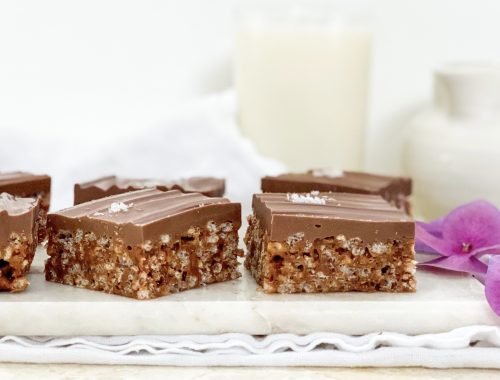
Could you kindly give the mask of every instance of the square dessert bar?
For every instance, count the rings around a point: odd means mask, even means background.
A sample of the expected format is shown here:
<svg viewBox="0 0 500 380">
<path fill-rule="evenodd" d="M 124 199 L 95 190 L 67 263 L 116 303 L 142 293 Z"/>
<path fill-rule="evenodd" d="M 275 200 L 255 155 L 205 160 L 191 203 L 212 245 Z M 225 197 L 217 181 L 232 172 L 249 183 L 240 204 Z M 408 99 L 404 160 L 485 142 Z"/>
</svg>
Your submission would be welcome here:
<svg viewBox="0 0 500 380">
<path fill-rule="evenodd" d="M 49 255 L 45 268 L 46 280 L 141 299 L 149 299 L 217 282 L 232 280 L 240 277 L 237 258 L 243 254 L 238 247 L 238 230 L 241 225 L 241 205 L 222 198 L 210 198 L 197 193 L 186 194 L 176 190 L 165 192 L 155 189 L 145 189 L 91 201 L 48 215 L 48 225 L 49 237 L 47 251 Z"/>
<path fill-rule="evenodd" d="M 414 251 L 415 224 L 408 215 L 388 203 L 379 196 L 342 193 L 323 193 L 314 192 L 305 194 L 266 193 L 253 196 L 253 214 L 249 218 L 249 225 L 245 238 L 248 253 L 244 264 L 266 293 L 329 292 L 359 291 L 411 292 L 416 290 Z"/>
<path fill-rule="evenodd" d="M 211 197 L 220 197 L 224 195 L 225 189 L 225 180 L 211 177 L 194 177 L 170 181 L 149 179 L 132 179 L 122 178 L 115 176 L 107 176 L 83 183 L 75 184 L 74 189 L 74 205 L 105 197 L 148 188 L 155 188 L 163 191 L 174 190 L 179 190 L 185 193 L 199 193 Z"/>
<path fill-rule="evenodd" d="M 5 192 L 18 197 L 35 197 L 40 199 L 38 218 L 38 238 L 39 242 L 43 242 L 46 238 L 46 223 L 47 215 L 50 205 L 51 178 L 47 175 L 38 175 L 22 172 L 10 172 L 8 173 L 0 173 L 0 193 Z"/>
<path fill-rule="evenodd" d="M 7 193 L 0 193 L 0 290 L 5 290 L 15 292 L 24 290 L 30 284 L 25 276 L 29 271 L 36 249 L 38 243 L 37 234 L 38 227 L 37 222 L 40 202 L 38 198 L 23 198 L 15 197 Z"/>
<path fill-rule="evenodd" d="M 404 177 L 385 176 L 361 172 L 344 171 L 333 169 L 316 169 L 301 173 L 292 173 L 275 176 L 268 176 L 261 179 L 261 188 L 264 193 L 282 193 L 293 192 L 297 193 L 314 191 L 327 192 L 341 192 L 361 194 L 376 194 L 381 196 L 390 203 L 398 208 L 404 209 L 408 213 L 410 213 L 410 203 L 408 199 L 412 192 L 412 182 L 410 178 Z"/>
</svg>

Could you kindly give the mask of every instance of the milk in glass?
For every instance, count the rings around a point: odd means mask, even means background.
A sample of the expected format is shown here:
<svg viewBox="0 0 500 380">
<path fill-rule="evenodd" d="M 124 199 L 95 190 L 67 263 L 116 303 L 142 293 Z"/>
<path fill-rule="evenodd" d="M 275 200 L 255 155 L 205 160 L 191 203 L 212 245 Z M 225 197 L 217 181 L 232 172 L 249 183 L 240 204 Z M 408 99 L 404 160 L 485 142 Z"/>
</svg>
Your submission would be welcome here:
<svg viewBox="0 0 500 380">
<path fill-rule="evenodd" d="M 291 170 L 302 170 L 314 167 L 333 167 L 345 169 L 361 169 L 363 158 L 369 72 L 371 36 L 366 24 L 349 18 L 350 14 L 322 8 L 304 11 L 297 8 L 288 13 L 282 9 L 276 17 L 276 12 L 263 10 L 256 17 L 255 12 L 243 18 L 236 36 L 235 80 L 239 104 L 239 124 L 245 135 L 252 139 L 261 153 L 282 160 Z"/>
</svg>

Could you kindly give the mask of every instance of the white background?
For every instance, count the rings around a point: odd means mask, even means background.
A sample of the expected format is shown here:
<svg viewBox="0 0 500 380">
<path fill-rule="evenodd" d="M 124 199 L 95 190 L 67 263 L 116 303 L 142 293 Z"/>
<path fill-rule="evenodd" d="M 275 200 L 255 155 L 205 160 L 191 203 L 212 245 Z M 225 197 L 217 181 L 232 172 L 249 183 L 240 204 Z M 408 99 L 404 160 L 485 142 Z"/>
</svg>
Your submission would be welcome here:
<svg viewBox="0 0 500 380">
<path fill-rule="evenodd" d="M 124 135 L 161 122 L 185 103 L 204 95 L 232 87 L 231 65 L 235 10 L 244 1 L 232 0 L 159 0 L 16 1 L 0 0 L 0 127 L 4 132 L 14 130 L 31 133 L 41 132 L 47 136 L 67 134 L 69 139 L 75 131 L 95 135 L 96 140 Z M 500 59 L 500 0 L 379 0 L 367 2 L 374 10 L 375 42 L 369 124 L 370 136 L 367 159 L 367 168 L 385 172 L 397 172 L 399 168 L 398 135 L 409 116 L 431 97 L 432 68 L 447 60 Z M 390 140 L 392 146 L 387 146 L 387 136 L 394 133 L 396 137 Z M 17 141 L 20 150 L 30 148 Z"/>
</svg>

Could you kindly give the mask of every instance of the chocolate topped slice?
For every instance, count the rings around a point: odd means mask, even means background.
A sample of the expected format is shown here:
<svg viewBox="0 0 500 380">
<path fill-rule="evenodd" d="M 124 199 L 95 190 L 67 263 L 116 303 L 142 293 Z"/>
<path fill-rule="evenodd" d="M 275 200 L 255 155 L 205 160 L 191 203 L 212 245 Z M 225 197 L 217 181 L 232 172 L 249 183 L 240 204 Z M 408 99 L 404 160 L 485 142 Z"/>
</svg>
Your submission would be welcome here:
<svg viewBox="0 0 500 380">
<path fill-rule="evenodd" d="M 48 194 L 50 195 L 51 179 L 48 175 L 39 175 L 23 172 L 11 172 L 7 173 L 0 173 L 0 192 L 5 192 L 16 196 L 27 197 L 36 196 L 42 194 Z"/>
<path fill-rule="evenodd" d="M 38 213 L 38 238 L 39 242 L 43 242 L 46 238 L 46 216 L 50 206 L 51 178 L 47 175 L 39 175 L 23 172 L 10 172 L 8 173 L 0 173 L 0 192 L 5 192 L 18 197 L 34 197 L 40 199 L 40 209 Z"/>
<path fill-rule="evenodd" d="M 391 205 L 378 195 L 312 192 L 308 193 L 267 193 L 253 195 L 253 214 L 249 218 L 249 225 L 245 238 L 248 251 L 245 264 L 265 292 L 273 293 L 356 291 L 382 291 L 395 292 L 415 290 L 414 236 L 415 232 L 414 221 L 404 212 Z"/>
<path fill-rule="evenodd" d="M 4 247 L 8 242 L 12 233 L 30 235 L 33 233 L 37 215 L 38 199 L 34 198 L 25 198 L 15 197 L 7 193 L 0 193 L 0 247 Z"/>
<path fill-rule="evenodd" d="M 343 192 L 361 194 L 377 194 L 381 196 L 396 207 L 409 210 L 409 203 L 406 198 L 412 193 L 412 183 L 411 178 L 387 176 L 373 174 L 360 172 L 344 171 L 332 169 L 316 169 L 303 173 L 291 173 L 274 176 L 267 176 L 261 179 L 261 183 L 262 191 L 266 193 L 307 192 L 313 191 L 330 192 Z"/>
<path fill-rule="evenodd" d="M 48 253 L 50 257 L 46 264 L 46 280 L 89 288 L 142 299 L 152 298 L 211 283 L 239 277 L 237 258 L 243 254 L 238 248 L 238 230 L 241 225 L 241 206 L 224 198 L 210 198 L 198 193 L 183 193 L 177 190 L 166 191 L 150 188 L 107 197 L 81 204 L 49 215 L 48 219 L 49 233 Z"/>
<path fill-rule="evenodd" d="M 223 195 L 225 191 L 225 183 L 224 179 L 209 177 L 193 177 L 171 181 L 148 179 L 132 179 L 122 178 L 115 176 L 107 176 L 91 181 L 74 185 L 74 205 L 109 196 L 147 188 L 155 188 L 163 191 L 174 190 L 179 190 L 185 193 L 199 193 L 213 197 L 219 197 Z"/>
<path fill-rule="evenodd" d="M 159 239 L 161 235 L 167 232 L 171 235 L 177 236 L 186 230 L 194 223 L 207 218 L 219 223 L 229 220 L 233 222 L 238 229 L 241 224 L 241 208 L 239 203 L 232 203 L 224 198 L 212 198 L 196 193 L 185 193 L 175 190 L 165 192 L 157 189 L 144 189 L 99 199 L 74 206 L 49 215 L 49 228 L 55 227 L 68 230 L 79 229 L 86 231 L 91 231 L 99 235 L 118 237 L 128 244 L 136 244 L 153 239 Z"/>
<path fill-rule="evenodd" d="M 23 290 L 28 286 L 28 282 L 24 275 L 28 272 L 33 259 L 37 244 L 37 221 L 39 209 L 39 198 L 22 198 L 13 196 L 7 193 L 0 193 L 0 290 L 19 291 Z"/>
<path fill-rule="evenodd" d="M 255 216 L 259 219 L 272 240 L 285 240 L 294 232 L 302 233 L 305 239 L 314 240 L 336 235 L 340 233 L 344 235 L 349 239 L 357 237 L 368 243 L 397 238 L 414 238 L 414 221 L 402 211 L 392 206 L 378 195 L 367 195 L 343 193 L 326 193 L 300 194 L 267 193 L 254 195 L 253 208 Z"/>
</svg>

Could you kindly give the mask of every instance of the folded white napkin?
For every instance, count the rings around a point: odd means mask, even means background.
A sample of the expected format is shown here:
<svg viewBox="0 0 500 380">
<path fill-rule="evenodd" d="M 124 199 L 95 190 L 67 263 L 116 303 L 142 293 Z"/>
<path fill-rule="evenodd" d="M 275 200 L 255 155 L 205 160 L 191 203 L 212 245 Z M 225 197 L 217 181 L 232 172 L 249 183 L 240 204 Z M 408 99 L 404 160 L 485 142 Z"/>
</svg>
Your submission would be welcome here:
<svg viewBox="0 0 500 380">
<path fill-rule="evenodd" d="M 332 333 L 317 333 L 304 336 L 289 334 L 276 334 L 260 337 L 240 334 L 159 336 L 122 336 L 48 337 L 29 337 L 7 336 L 0 338 L 0 361 L 8 362 L 109 364 L 200 366 L 366 366 L 384 367 L 389 366 L 421 366 L 439 368 L 457 367 L 500 368 L 500 327 L 490 326 L 469 326 L 444 333 L 413 336 L 387 332 L 370 334 L 357 337 Z"/>
</svg>

